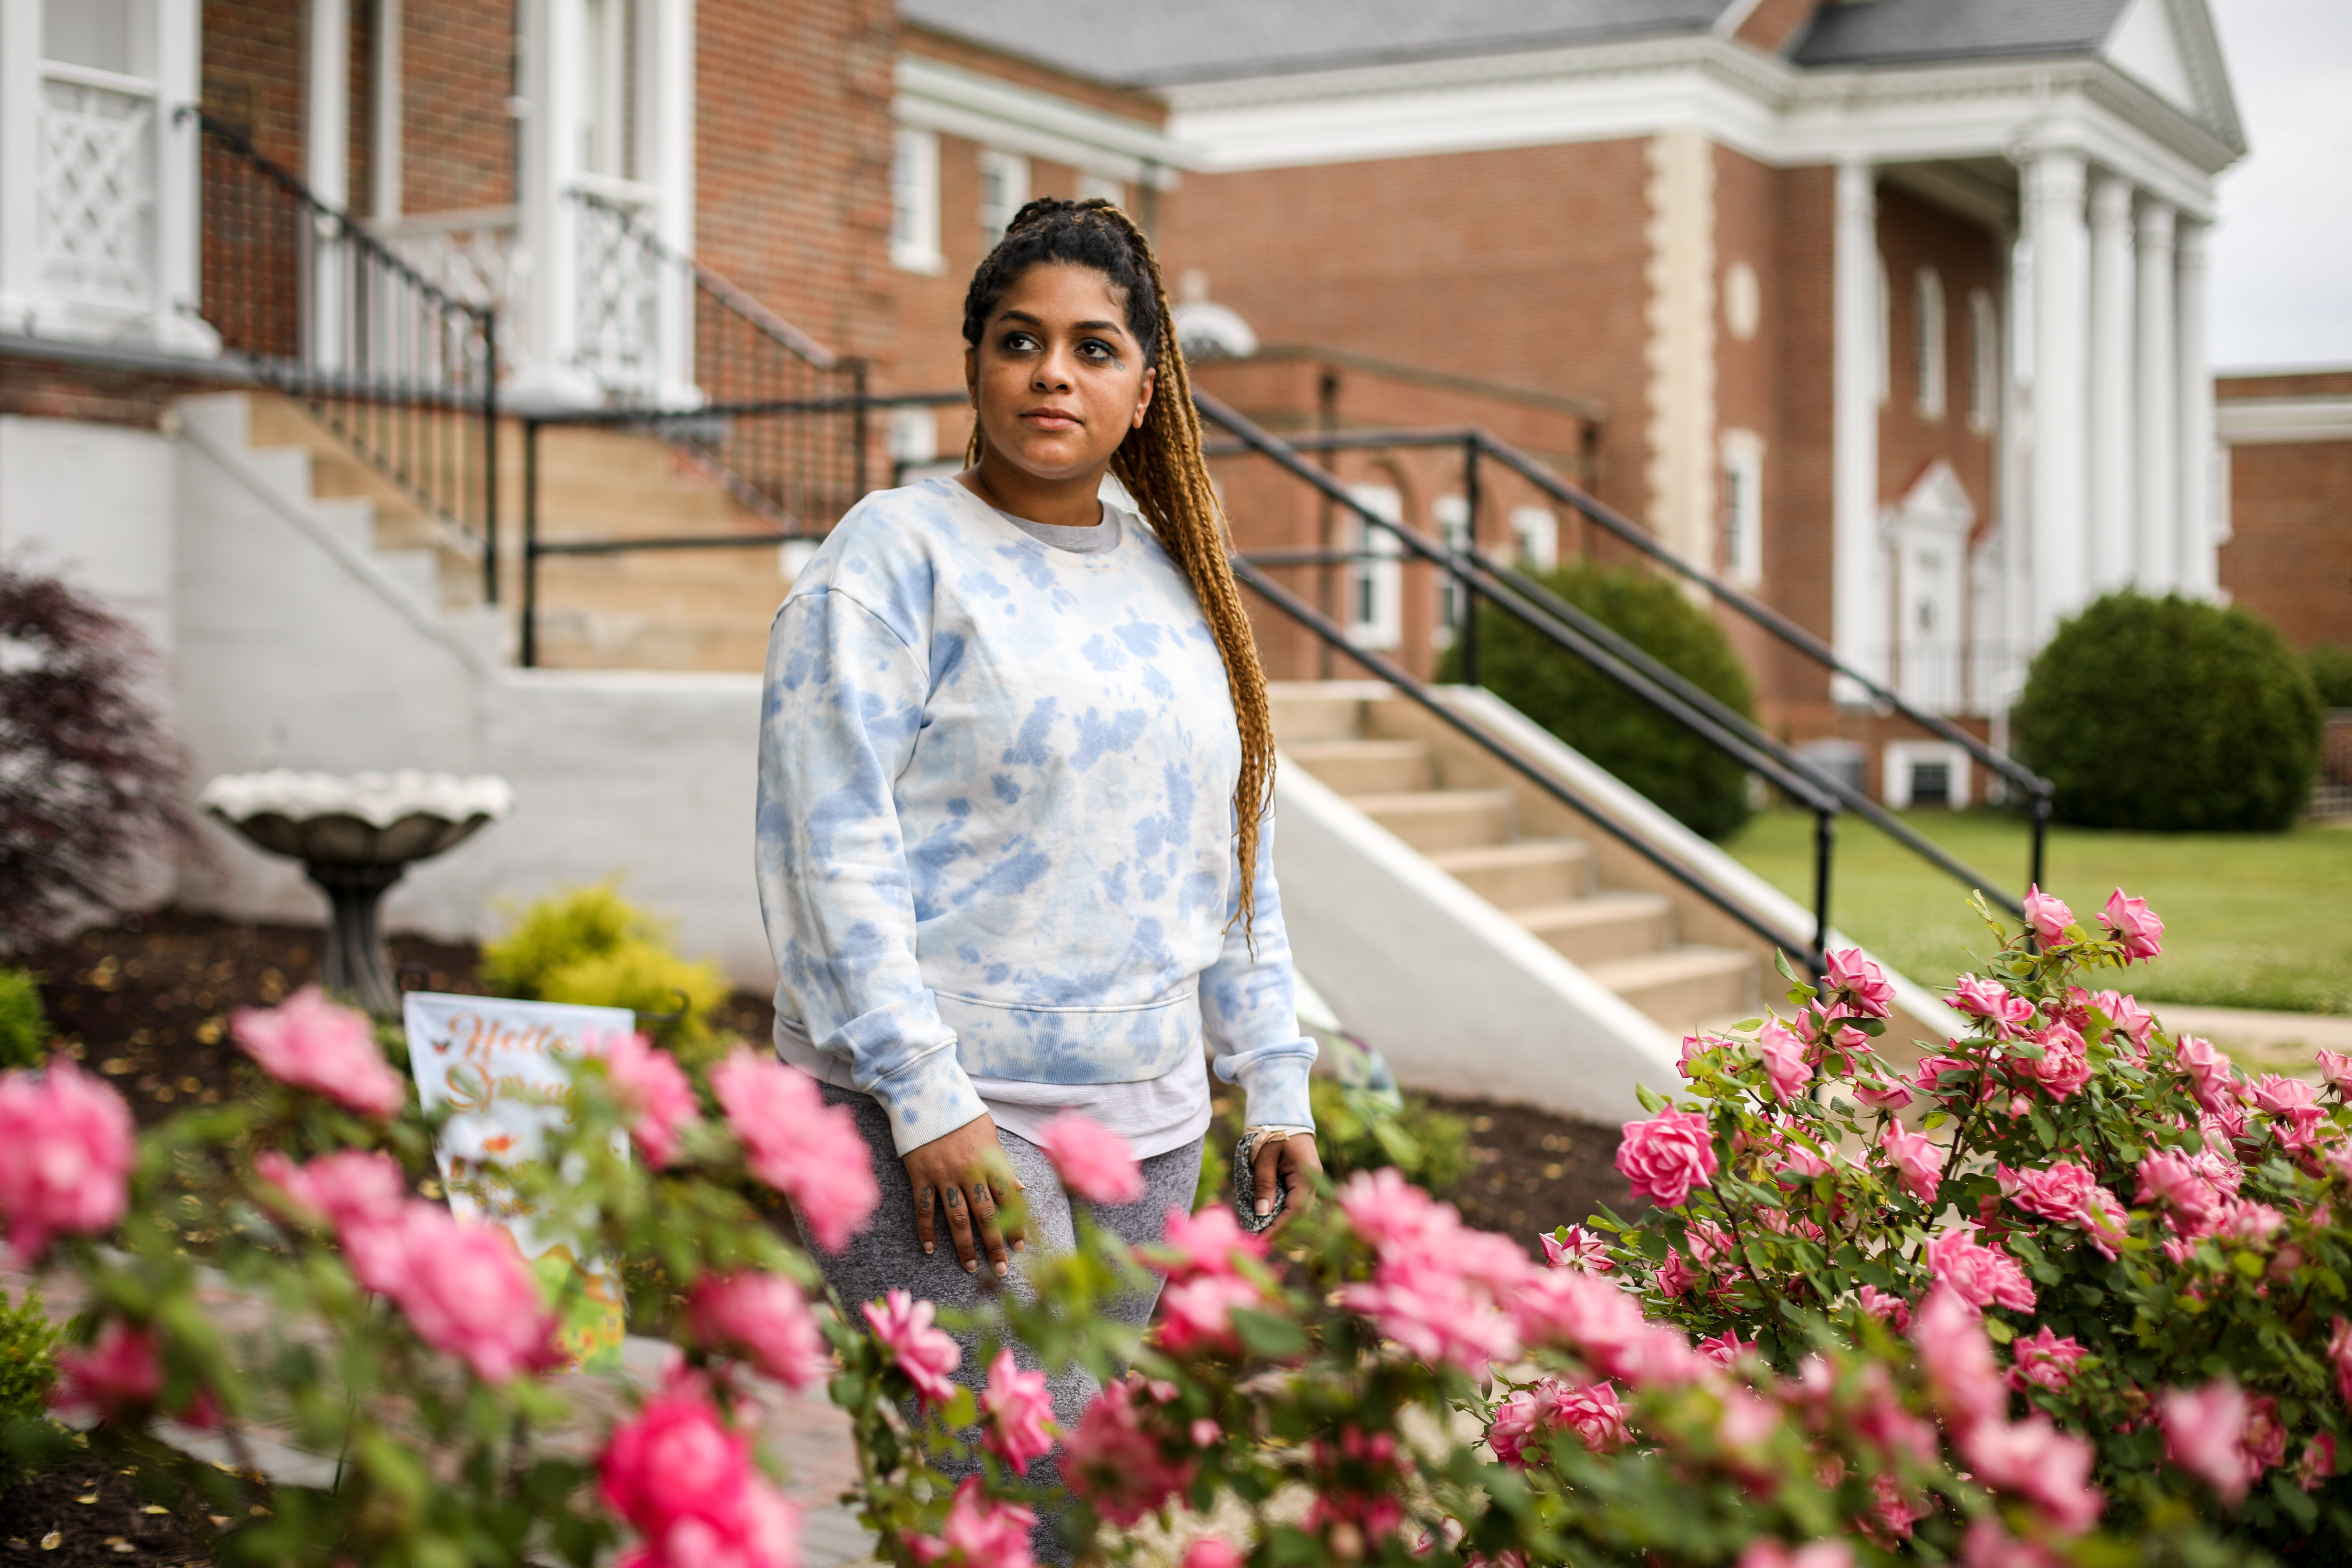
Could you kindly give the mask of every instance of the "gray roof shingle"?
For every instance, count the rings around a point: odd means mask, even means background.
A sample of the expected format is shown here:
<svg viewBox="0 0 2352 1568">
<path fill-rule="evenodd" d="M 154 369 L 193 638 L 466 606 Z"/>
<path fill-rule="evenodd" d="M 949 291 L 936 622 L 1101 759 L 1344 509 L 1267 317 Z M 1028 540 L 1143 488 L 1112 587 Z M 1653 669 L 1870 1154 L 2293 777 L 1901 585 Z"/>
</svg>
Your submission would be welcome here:
<svg viewBox="0 0 2352 1568">
<path fill-rule="evenodd" d="M 2113 29 L 2129 0 L 1869 0 L 1843 5 L 1833 1 L 1822 6 L 1790 52 L 1794 63 L 1809 67 L 1862 66 L 1953 59 L 2084 54 L 2095 51 Z"/>
<path fill-rule="evenodd" d="M 1139 87 L 1604 42 L 1615 39 L 1706 31 L 1729 0 L 899 0 L 904 20 L 1098 80 Z"/>
</svg>

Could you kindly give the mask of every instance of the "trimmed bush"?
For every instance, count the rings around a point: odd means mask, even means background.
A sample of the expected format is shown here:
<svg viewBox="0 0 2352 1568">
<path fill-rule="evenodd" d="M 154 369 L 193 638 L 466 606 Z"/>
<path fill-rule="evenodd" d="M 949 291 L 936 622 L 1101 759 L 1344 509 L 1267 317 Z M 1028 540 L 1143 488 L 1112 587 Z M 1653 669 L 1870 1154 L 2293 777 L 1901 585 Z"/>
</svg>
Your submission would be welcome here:
<svg viewBox="0 0 2352 1568">
<path fill-rule="evenodd" d="M 715 963 L 691 963 L 671 951 L 667 924 L 629 904 L 610 882 L 566 890 L 528 907 L 508 934 L 484 946 L 480 979 L 492 992 L 526 999 L 630 1008 L 641 1016 L 677 1012 L 680 994 L 688 999 L 683 1017 L 670 1024 L 643 1026 L 691 1065 L 701 1066 L 714 1041 L 709 1016 L 729 995 L 729 987 Z"/>
<path fill-rule="evenodd" d="M 2352 709 L 2352 645 L 2321 645 L 2309 650 L 2305 657 L 2306 667 L 2324 706 L 2330 709 Z"/>
<path fill-rule="evenodd" d="M 2053 780 L 2056 820 L 2078 826 L 2146 831 L 2281 831 L 2292 826 L 2308 802 L 2317 771 L 2323 719 L 2320 700 L 2308 672 L 2273 627 L 2252 614 L 2172 595 L 2158 599 L 2126 592 L 2103 597 L 2066 622 L 2034 659 L 2012 721 L 2021 760 Z"/>
<path fill-rule="evenodd" d="M 5 1291 L 0 1291 L 0 1489 L 17 1482 L 26 1468 L 22 1452 L 37 1445 L 27 1442 L 27 1429 L 46 1423 L 48 1395 L 56 1377 L 55 1353 L 62 1331 L 49 1321 L 37 1290 L 28 1289 L 14 1306 Z"/>
<path fill-rule="evenodd" d="M 1689 826 L 1710 839 L 1728 837 L 1751 816 L 1746 769 L 1670 717 L 1504 612 L 1481 604 L 1477 621 L 1479 683 Z M 1538 576 L 1554 592 L 1726 704 L 1752 718 L 1755 696 L 1750 677 L 1719 626 L 1664 577 L 1637 568 L 1608 568 L 1573 562 Z M 1440 679 L 1459 679 L 1459 649 L 1446 655 Z"/>
<path fill-rule="evenodd" d="M 51 1031 L 36 979 L 28 973 L 20 969 L 0 968 L 0 1068 L 38 1067 L 47 1058 Z"/>
</svg>

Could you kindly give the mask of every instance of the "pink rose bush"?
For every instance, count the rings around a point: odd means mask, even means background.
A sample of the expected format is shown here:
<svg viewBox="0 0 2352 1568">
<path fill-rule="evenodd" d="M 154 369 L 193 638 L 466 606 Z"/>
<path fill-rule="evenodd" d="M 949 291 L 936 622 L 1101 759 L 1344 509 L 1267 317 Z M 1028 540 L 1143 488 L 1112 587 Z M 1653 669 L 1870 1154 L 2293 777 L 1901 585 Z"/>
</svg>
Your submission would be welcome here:
<svg viewBox="0 0 2352 1568">
<path fill-rule="evenodd" d="M 272 1010 L 240 1009 L 230 1015 L 230 1031 L 237 1042 L 270 1076 L 289 1086 L 316 1092 L 363 1115 L 383 1120 L 401 1109 L 406 1099 L 406 1083 L 384 1058 L 366 1016 L 331 1002 L 319 987 L 308 985 Z"/>
<path fill-rule="evenodd" d="M 1063 1112 L 1041 1128 L 1039 1141 L 1068 1194 L 1090 1203 L 1118 1205 L 1142 1198 L 1145 1189 L 1138 1161 L 1125 1139 L 1076 1112 Z"/>
<path fill-rule="evenodd" d="M 881 1199 L 869 1152 L 846 1107 L 824 1105 L 815 1079 L 767 1057 L 739 1048 L 710 1072 L 711 1086 L 730 1125 L 743 1142 L 751 1172 L 793 1199 L 797 1214 L 824 1249 L 836 1253 L 863 1227 Z"/>
<path fill-rule="evenodd" d="M 38 1261 L 56 1235 L 98 1235 L 110 1228 L 125 1211 L 132 1152 L 132 1119 L 120 1094 L 60 1057 L 38 1072 L 17 1069 L 0 1075 L 0 1216 L 19 1267 Z"/>
</svg>

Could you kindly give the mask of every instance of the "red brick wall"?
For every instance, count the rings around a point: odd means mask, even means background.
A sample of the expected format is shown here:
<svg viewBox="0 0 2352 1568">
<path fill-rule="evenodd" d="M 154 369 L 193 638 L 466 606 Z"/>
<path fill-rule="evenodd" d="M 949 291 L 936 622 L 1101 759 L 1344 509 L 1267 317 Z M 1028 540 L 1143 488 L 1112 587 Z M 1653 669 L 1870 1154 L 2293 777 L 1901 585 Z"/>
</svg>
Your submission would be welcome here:
<svg viewBox="0 0 2352 1568">
<path fill-rule="evenodd" d="M 1972 429 L 1966 415 L 1970 338 L 1968 302 L 1971 290 L 1982 289 L 1998 298 L 1999 273 L 1994 238 L 1990 230 L 1883 182 L 1878 190 L 1878 237 L 1891 289 L 1891 391 L 1880 420 L 1880 488 L 1883 500 L 1901 498 L 1937 457 L 1949 461 L 1975 507 L 1979 535 L 1991 525 L 1994 492 L 1991 436 Z M 1918 413 L 1915 331 L 1916 310 L 1916 272 L 1926 265 L 1940 273 L 1945 299 L 1945 411 L 1937 419 Z"/>
<path fill-rule="evenodd" d="M 2352 644 L 2352 440 L 2237 445 L 2230 450 L 2231 537 L 2220 550 L 2220 581 L 2233 601 L 2272 620 L 2297 648 L 2326 642 Z"/>
<path fill-rule="evenodd" d="M 197 379 L 103 368 L 72 363 L 0 357 L 0 414 L 155 429 L 172 401 L 205 389 L 206 384 Z"/>
<path fill-rule="evenodd" d="M 516 199 L 517 129 L 505 106 L 516 90 L 514 0 L 403 0 L 403 208 L 412 216 L 505 205 Z M 365 141 L 370 127 L 354 118 L 354 143 Z M 362 187 L 354 186 L 355 199 L 366 200 Z"/>
<path fill-rule="evenodd" d="M 203 86 L 208 111 L 247 132 L 257 152 L 299 176 L 303 168 L 304 30 L 300 0 L 205 0 L 202 7 Z"/>
<path fill-rule="evenodd" d="M 1742 23 L 1734 35 L 1738 40 L 1769 53 L 1779 53 L 1802 28 L 1819 7 L 1822 0 L 1762 0 Z"/>
<path fill-rule="evenodd" d="M 1597 481 L 1601 498 L 1634 512 L 1645 503 L 1643 313 L 1647 166 L 1640 140 L 1188 177 L 1162 219 L 1162 253 L 1171 277 L 1195 268 L 1208 274 L 1213 297 L 1240 311 L 1265 343 L 1331 346 L 1600 403 L 1606 408 Z"/>
</svg>

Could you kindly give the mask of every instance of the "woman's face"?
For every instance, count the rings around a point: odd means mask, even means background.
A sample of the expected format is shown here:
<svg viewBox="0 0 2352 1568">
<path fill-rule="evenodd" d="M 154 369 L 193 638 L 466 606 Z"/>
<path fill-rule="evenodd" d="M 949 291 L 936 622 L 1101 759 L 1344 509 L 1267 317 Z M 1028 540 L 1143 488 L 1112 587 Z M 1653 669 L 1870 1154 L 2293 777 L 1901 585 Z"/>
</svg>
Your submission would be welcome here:
<svg viewBox="0 0 2352 1568">
<path fill-rule="evenodd" d="M 1156 373 L 1145 367 L 1140 347 L 1127 329 L 1125 306 L 1104 275 L 1087 267 L 1040 262 L 1017 278 L 990 312 L 978 346 L 966 351 L 966 373 L 989 453 L 1043 482 L 1068 481 L 1100 474 L 1129 430 L 1140 426 L 1152 395 Z"/>
</svg>

